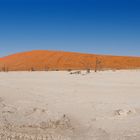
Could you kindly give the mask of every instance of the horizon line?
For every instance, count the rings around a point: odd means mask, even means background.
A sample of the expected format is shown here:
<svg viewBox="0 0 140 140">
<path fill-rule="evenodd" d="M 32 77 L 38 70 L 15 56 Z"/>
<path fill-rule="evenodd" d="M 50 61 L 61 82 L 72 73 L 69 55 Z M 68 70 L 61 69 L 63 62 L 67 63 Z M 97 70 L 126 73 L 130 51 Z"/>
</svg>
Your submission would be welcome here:
<svg viewBox="0 0 140 140">
<path fill-rule="evenodd" d="M 53 50 L 49 49 L 34 49 L 36 50 L 32 49 L 30 50 L 20 51 L 13 53 L 15 52 L 11 53 L 7 54 L 8 55 L 0 56 L 0 58 L 4 58 L 12 55 L 24 53 L 38 51 L 44 51 L 59 52 L 70 53 L 85 54 L 92 55 L 103 56 L 107 56 L 122 57 L 136 57 L 134 58 L 138 57 L 139 59 L 140 56 L 128 55 L 122 55 L 108 54 L 104 53 L 106 54 L 100 53 L 92 53 L 86 52 L 72 51 L 58 50 L 59 49 L 55 50 L 51 49 Z"/>
</svg>

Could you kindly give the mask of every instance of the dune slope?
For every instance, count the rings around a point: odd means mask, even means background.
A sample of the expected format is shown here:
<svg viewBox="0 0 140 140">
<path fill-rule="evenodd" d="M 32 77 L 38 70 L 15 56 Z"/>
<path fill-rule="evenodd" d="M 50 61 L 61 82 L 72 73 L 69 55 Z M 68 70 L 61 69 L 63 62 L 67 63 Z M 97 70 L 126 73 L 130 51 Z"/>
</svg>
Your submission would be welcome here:
<svg viewBox="0 0 140 140">
<path fill-rule="evenodd" d="M 79 69 L 95 69 L 95 67 L 98 69 L 131 69 L 140 68 L 140 57 L 134 57 L 114 56 L 100 55 L 90 54 L 86 54 L 69 52 L 57 51 L 35 50 L 37 51 L 34 51 L 19 53 L 0 58 L 0 69 L 1 71 L 5 71 L 10 70 L 10 71 L 23 70 L 60 70 Z"/>
</svg>

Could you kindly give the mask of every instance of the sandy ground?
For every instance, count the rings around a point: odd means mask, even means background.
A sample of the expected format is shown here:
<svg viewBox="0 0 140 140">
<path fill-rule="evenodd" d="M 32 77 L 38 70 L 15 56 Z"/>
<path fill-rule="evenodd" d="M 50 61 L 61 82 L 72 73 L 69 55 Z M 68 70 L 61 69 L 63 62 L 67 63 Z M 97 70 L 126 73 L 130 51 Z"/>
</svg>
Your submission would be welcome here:
<svg viewBox="0 0 140 140">
<path fill-rule="evenodd" d="M 16 72 L 0 73 L 0 140 L 140 140 L 140 70 L 135 70 L 131 71 L 108 71 L 86 74 L 83 71 L 82 74 L 70 74 L 70 72 Z"/>
</svg>

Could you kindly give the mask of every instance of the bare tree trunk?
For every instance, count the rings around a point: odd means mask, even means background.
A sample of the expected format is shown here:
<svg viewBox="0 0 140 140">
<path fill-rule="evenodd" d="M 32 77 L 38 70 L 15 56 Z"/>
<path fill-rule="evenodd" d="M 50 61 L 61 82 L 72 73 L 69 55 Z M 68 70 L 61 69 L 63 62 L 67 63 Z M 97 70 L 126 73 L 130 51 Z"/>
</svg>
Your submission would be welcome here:
<svg viewBox="0 0 140 140">
<path fill-rule="evenodd" d="M 96 57 L 95 68 L 95 72 L 97 72 L 100 64 L 101 64 L 101 61 L 97 58 L 99 57 Z"/>
<path fill-rule="evenodd" d="M 98 58 L 96 56 L 95 68 L 95 72 L 97 72 L 97 68 L 98 62 Z"/>
</svg>

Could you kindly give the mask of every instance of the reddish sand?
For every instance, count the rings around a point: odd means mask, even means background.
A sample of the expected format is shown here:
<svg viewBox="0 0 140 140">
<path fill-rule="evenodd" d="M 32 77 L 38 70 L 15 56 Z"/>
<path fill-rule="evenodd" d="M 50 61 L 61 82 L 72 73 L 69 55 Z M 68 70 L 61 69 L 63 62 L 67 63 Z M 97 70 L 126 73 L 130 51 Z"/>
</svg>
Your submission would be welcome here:
<svg viewBox="0 0 140 140">
<path fill-rule="evenodd" d="M 38 51 L 34 51 L 19 53 L 1 58 L 0 59 L 0 70 L 3 71 L 11 71 L 22 70 L 20 71 L 27 70 L 61 70 L 80 69 L 95 69 L 96 66 L 98 70 L 99 69 L 133 69 L 140 68 L 140 57 L 131 57 L 117 56 L 97 55 L 91 54 L 87 54 L 68 52 L 56 51 L 52 51 L 36 50 Z"/>
</svg>

